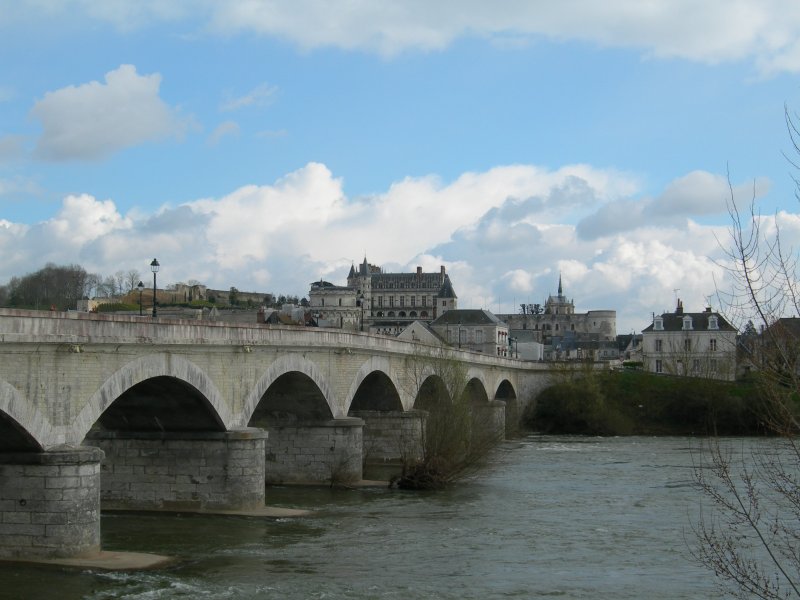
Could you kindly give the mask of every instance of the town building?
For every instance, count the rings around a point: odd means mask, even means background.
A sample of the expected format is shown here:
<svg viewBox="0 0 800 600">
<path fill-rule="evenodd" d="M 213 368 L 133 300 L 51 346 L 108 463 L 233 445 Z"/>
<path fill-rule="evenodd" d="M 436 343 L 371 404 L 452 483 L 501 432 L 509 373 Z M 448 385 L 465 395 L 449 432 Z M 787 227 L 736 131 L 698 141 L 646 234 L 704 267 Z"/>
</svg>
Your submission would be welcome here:
<svg viewBox="0 0 800 600">
<path fill-rule="evenodd" d="M 652 324 L 642 331 L 642 353 L 643 369 L 649 372 L 727 380 L 734 380 L 736 373 L 737 330 L 725 320 L 723 316 L 708 307 L 703 312 L 695 313 L 684 312 L 682 300 L 678 300 L 675 312 L 654 315 Z"/>
<path fill-rule="evenodd" d="M 510 355 L 508 326 L 493 314 L 486 310 L 478 309 L 451 309 L 446 312 L 430 323 L 430 328 L 450 345 L 459 349 L 506 357 Z"/>
<path fill-rule="evenodd" d="M 388 335 L 397 335 L 416 320 L 429 323 L 446 312 L 457 308 L 457 297 L 444 266 L 437 272 L 425 273 L 420 266 L 413 273 L 386 273 L 379 267 L 369 264 L 366 258 L 359 266 L 351 265 L 346 286 L 339 286 L 323 281 L 312 283 L 309 295 L 310 308 L 312 313 L 340 328 L 353 329 Z"/>
<path fill-rule="evenodd" d="M 511 338 L 522 340 L 529 344 L 535 342 L 542 344 L 544 360 L 617 360 L 619 356 L 616 338 L 616 310 L 593 310 L 583 313 L 576 312 L 573 300 L 568 298 L 563 291 L 562 279 L 559 275 L 557 295 L 549 295 L 543 307 L 539 304 L 523 305 L 522 310 L 519 314 L 501 314 L 497 316 L 508 325 Z"/>
</svg>

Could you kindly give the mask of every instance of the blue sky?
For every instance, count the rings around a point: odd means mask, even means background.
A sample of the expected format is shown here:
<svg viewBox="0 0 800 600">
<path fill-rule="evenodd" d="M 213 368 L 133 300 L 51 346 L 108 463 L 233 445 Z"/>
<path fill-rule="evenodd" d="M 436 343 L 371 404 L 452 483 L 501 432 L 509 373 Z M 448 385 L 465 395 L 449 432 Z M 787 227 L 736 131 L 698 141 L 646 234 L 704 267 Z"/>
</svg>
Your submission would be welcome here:
<svg viewBox="0 0 800 600">
<path fill-rule="evenodd" d="M 653 313 L 673 308 L 677 293 L 688 310 L 699 310 L 724 280 L 717 238 L 726 235 L 727 170 L 740 200 L 746 202 L 755 187 L 763 214 L 778 213 L 787 239 L 800 238 L 800 226 L 790 167 L 781 152 L 790 152 L 783 107 L 800 110 L 800 4 L 774 1 L 640 2 L 476 2 L 294 1 L 0 0 L 0 283 L 49 263 L 77 263 L 103 276 L 136 268 L 146 273 L 154 255 L 163 264 L 159 283 L 197 280 L 214 287 L 305 295 L 313 279 L 343 282 L 350 264 L 365 257 L 391 271 L 448 266 L 461 306 L 508 312 L 521 302 L 541 302 L 556 289 L 559 273 L 578 310 L 617 309 L 619 332 L 643 329 Z"/>
</svg>

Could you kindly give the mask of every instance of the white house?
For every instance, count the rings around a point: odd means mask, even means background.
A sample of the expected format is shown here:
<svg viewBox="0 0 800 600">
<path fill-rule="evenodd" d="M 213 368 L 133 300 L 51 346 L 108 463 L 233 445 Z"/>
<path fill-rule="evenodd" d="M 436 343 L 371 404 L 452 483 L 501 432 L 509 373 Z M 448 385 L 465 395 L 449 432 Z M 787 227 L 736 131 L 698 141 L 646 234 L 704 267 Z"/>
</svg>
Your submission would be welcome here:
<svg viewBox="0 0 800 600">
<path fill-rule="evenodd" d="M 727 380 L 734 380 L 736 371 L 736 344 L 737 330 L 719 314 L 708 308 L 702 313 L 688 313 L 684 312 L 682 303 L 679 299 L 675 313 L 666 313 L 654 316 L 653 323 L 642 331 L 642 352 L 643 368 L 649 372 Z"/>
</svg>

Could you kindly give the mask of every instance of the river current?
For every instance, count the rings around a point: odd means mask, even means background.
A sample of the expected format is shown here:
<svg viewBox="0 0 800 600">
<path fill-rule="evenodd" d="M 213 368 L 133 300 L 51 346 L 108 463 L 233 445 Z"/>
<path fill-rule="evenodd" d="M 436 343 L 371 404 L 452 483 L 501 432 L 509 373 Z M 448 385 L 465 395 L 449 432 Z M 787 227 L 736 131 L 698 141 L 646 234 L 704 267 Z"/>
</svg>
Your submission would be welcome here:
<svg viewBox="0 0 800 600">
<path fill-rule="evenodd" d="M 691 529 L 705 500 L 693 482 L 693 464 L 702 461 L 702 441 L 690 438 L 590 438 L 534 435 L 504 443 L 481 473 L 445 491 L 420 493 L 385 489 L 267 488 L 267 504 L 315 510 L 313 516 L 275 520 L 259 518 L 115 513 L 102 516 L 103 549 L 174 555 L 178 562 L 157 571 L 106 572 L 11 564 L 0 565 L 0 598 L 119 599 L 207 598 L 212 599 L 422 599 L 505 598 L 677 599 L 721 598 L 712 575 L 693 561 L 690 548 L 696 543 Z"/>
</svg>

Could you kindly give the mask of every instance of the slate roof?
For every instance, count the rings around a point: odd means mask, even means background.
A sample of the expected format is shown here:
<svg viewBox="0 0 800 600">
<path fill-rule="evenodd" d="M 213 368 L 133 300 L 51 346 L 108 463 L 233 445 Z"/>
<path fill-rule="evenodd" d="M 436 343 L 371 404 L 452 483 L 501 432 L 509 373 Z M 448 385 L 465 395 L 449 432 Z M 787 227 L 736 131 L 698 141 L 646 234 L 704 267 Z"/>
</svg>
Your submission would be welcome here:
<svg viewBox="0 0 800 600">
<path fill-rule="evenodd" d="M 663 320 L 663 331 L 683 331 L 683 319 L 687 316 L 692 317 L 692 331 L 708 331 L 709 317 L 716 316 L 718 320 L 718 328 L 710 331 L 736 331 L 736 329 L 725 320 L 723 316 L 715 312 L 706 311 L 698 313 L 688 313 L 681 311 L 677 311 L 673 313 L 664 313 L 660 316 Z M 644 328 L 641 332 L 651 332 L 656 331 L 652 322 L 648 327 Z"/>
<path fill-rule="evenodd" d="M 486 310 L 480 309 L 454 309 L 444 313 L 431 323 L 431 326 L 459 324 L 464 325 L 506 325 L 498 317 Z"/>
</svg>

